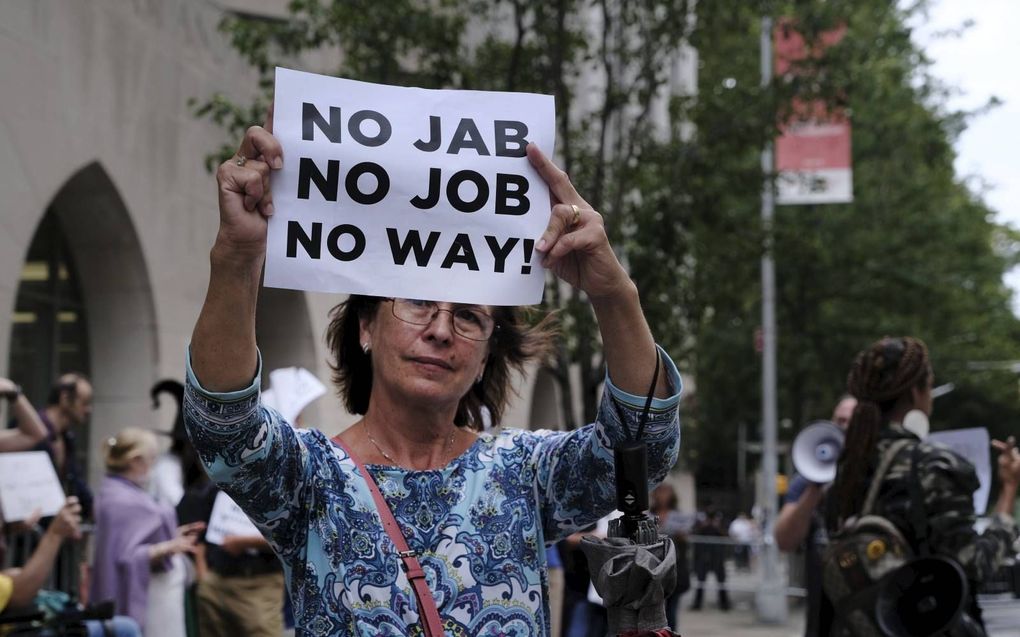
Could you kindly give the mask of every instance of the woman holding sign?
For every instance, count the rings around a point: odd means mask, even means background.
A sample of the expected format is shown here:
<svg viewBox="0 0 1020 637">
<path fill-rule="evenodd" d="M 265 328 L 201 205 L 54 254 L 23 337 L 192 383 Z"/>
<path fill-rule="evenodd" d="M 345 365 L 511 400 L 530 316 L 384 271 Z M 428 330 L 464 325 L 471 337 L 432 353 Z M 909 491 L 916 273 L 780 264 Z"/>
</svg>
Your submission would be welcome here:
<svg viewBox="0 0 1020 637">
<path fill-rule="evenodd" d="M 571 432 L 504 430 L 498 433 L 478 433 L 486 416 L 497 426 L 508 401 L 510 372 L 545 352 L 551 337 L 544 327 L 527 328 L 517 308 L 402 299 L 353 296 L 334 310 L 327 338 L 336 359 L 334 379 L 348 409 L 364 417 L 332 441 L 316 430 L 295 430 L 259 402 L 260 359 L 255 338 L 255 308 L 273 201 L 268 187 L 270 172 L 283 166 L 282 148 L 268 126 L 249 129 L 236 156 L 218 169 L 220 228 L 212 253 L 209 292 L 193 335 L 187 368 L 186 421 L 194 443 L 214 480 L 231 495 L 265 534 L 285 565 L 300 635 L 453 634 L 545 635 L 549 630 L 545 545 L 592 523 L 614 509 L 613 445 L 628 438 L 645 412 L 651 488 L 677 459 L 680 378 L 671 360 L 655 344 L 640 307 L 637 290 L 610 247 L 601 217 L 577 194 L 566 175 L 532 144 L 527 158 L 550 187 L 554 199 L 551 218 L 536 246 L 553 273 L 586 293 L 598 318 L 608 370 L 598 422 Z M 378 486 L 377 498 L 365 478 Z"/>
</svg>

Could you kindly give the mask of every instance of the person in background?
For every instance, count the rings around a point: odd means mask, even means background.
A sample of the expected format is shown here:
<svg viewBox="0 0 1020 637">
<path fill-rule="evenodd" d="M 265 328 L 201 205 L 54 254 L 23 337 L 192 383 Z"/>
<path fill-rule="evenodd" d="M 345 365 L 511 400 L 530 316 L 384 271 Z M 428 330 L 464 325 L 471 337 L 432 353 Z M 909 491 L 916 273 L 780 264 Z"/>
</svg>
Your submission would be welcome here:
<svg viewBox="0 0 1020 637">
<path fill-rule="evenodd" d="M 173 398 L 176 409 L 174 424 L 169 432 L 161 431 L 157 433 L 171 439 L 170 448 L 158 456 L 150 475 L 148 491 L 158 502 L 174 508 L 180 524 L 202 521 L 207 521 L 208 513 L 205 501 L 210 487 L 207 476 L 187 435 L 183 420 L 182 408 L 184 385 L 174 379 L 165 379 L 154 384 L 150 391 L 154 410 L 160 406 L 160 395 L 168 394 Z M 183 561 L 187 571 L 185 591 L 185 613 L 188 637 L 199 637 L 197 592 L 199 576 L 204 566 L 203 545 L 198 543 L 194 554 L 187 555 Z"/>
<path fill-rule="evenodd" d="M 728 529 L 728 535 L 735 542 L 734 549 L 734 560 L 737 568 L 746 571 L 750 569 L 750 558 L 753 544 L 756 539 L 756 529 L 754 523 L 746 513 L 740 512 L 731 522 Z"/>
<path fill-rule="evenodd" d="M 651 492 L 651 511 L 657 518 L 660 532 L 670 538 L 674 543 L 676 551 L 677 569 L 676 585 L 666 602 L 666 611 L 670 629 L 677 631 L 679 604 L 682 595 L 690 589 L 690 567 L 688 557 L 688 546 L 687 535 L 691 530 L 693 521 L 678 510 L 679 500 L 675 490 L 669 483 L 663 482 Z"/>
<path fill-rule="evenodd" d="M 174 401 L 177 411 L 172 429 L 168 432 L 158 432 L 169 437 L 172 441 L 169 450 L 159 455 L 151 473 L 149 490 L 155 499 L 172 507 L 178 507 L 186 492 L 192 489 L 201 489 L 204 493 L 204 487 L 208 482 L 208 478 L 188 437 L 184 423 L 182 409 L 184 386 L 178 380 L 164 380 L 155 384 L 150 391 L 155 409 L 159 404 L 158 395 L 164 393 L 170 394 Z"/>
<path fill-rule="evenodd" d="M 204 560 L 203 574 L 197 585 L 197 611 L 200 637 L 233 637 L 237 635 L 256 637 L 279 637 L 283 629 L 285 586 L 282 565 L 263 536 L 256 534 L 251 536 L 226 535 L 221 545 L 204 541 L 200 553 Z M 204 520 L 208 523 L 220 490 L 210 483 L 206 491 Z"/>
<path fill-rule="evenodd" d="M 565 578 L 564 567 L 556 543 L 547 546 L 549 590 L 550 620 L 550 637 L 561 637 L 563 633 L 563 614 L 565 587 Z"/>
<path fill-rule="evenodd" d="M 131 616 L 142 626 L 145 637 L 183 637 L 185 633 L 184 602 L 185 568 L 180 554 L 193 552 L 197 536 L 205 526 L 201 522 L 178 527 L 176 515 L 171 507 L 156 502 L 145 489 L 157 454 L 157 440 L 153 432 L 129 427 L 106 441 L 104 448 L 107 474 L 100 486 L 96 510 L 95 545 L 91 597 L 94 603 L 109 599 L 115 600 L 117 612 Z"/>
<path fill-rule="evenodd" d="M 726 571 L 725 567 L 726 545 L 721 542 L 727 535 L 723 522 L 723 517 L 720 511 L 710 509 L 704 513 L 700 513 L 692 531 L 693 535 L 705 537 L 708 541 L 695 542 L 693 554 L 694 569 L 697 580 L 695 598 L 690 607 L 691 610 L 700 610 L 702 606 L 707 575 L 713 572 L 718 586 L 718 606 L 720 610 L 729 611 L 731 606 L 726 585 Z"/>
<path fill-rule="evenodd" d="M 64 505 L 52 520 L 29 559 L 21 568 L 11 568 L 0 572 L 0 612 L 11 618 L 22 608 L 29 614 L 35 610 L 33 602 L 52 572 L 59 552 L 65 542 L 80 540 L 81 507 L 76 497 L 68 497 Z M 135 637 L 141 633 L 138 626 L 131 618 L 117 616 L 107 621 L 87 620 L 83 625 L 87 637 Z M 41 627 L 36 634 L 47 635 L 53 632 Z M 0 551 L 0 562 L 5 561 L 5 556 Z M 0 623 L 0 634 L 5 634 L 2 623 Z"/>
<path fill-rule="evenodd" d="M 826 530 L 832 534 L 842 529 L 847 520 L 860 514 L 875 474 L 884 460 L 891 462 L 880 484 L 872 513 L 893 523 L 917 554 L 925 543 L 933 555 L 956 561 L 969 583 L 969 595 L 958 625 L 967 626 L 967 635 L 983 634 L 981 611 L 976 598 L 981 583 L 995 574 L 1019 537 L 1014 515 L 1017 492 L 1020 485 L 1020 455 L 1014 438 L 991 443 L 998 452 L 997 467 L 1001 488 L 983 533 L 976 532 L 973 493 L 980 485 L 974 466 L 947 447 L 926 443 L 902 425 L 908 413 L 927 419 L 932 413 L 933 370 L 926 344 L 913 337 L 886 338 L 872 344 L 857 355 L 848 374 L 847 388 L 859 401 L 851 420 L 835 478 L 824 504 Z M 852 634 L 848 604 L 834 609 L 831 625 L 820 624 L 817 634 Z M 913 517 L 910 484 L 921 486 L 923 528 L 919 528 Z M 898 448 L 890 459 L 885 457 L 895 444 Z"/>
<path fill-rule="evenodd" d="M 807 594 L 805 609 L 805 637 L 817 636 L 822 617 L 831 618 L 832 609 L 824 600 L 822 594 L 821 548 L 827 540 L 824 528 L 824 521 L 819 505 L 824 495 L 826 486 L 810 482 L 798 473 L 792 480 L 774 526 L 774 537 L 780 551 L 791 552 L 802 546 L 804 551 L 804 575 Z M 845 431 L 849 426 L 858 400 L 849 394 L 844 394 L 837 403 L 832 414 L 832 422 Z"/>
<path fill-rule="evenodd" d="M 20 386 L 9 379 L 0 377 L 0 399 L 6 400 L 9 404 L 11 409 L 10 413 L 16 425 L 16 429 L 0 430 L 0 452 L 14 452 L 25 451 L 33 448 L 47 436 L 47 431 L 37 413 L 22 392 Z"/>
<path fill-rule="evenodd" d="M 77 496 L 82 507 L 82 514 L 85 519 L 92 518 L 93 494 L 87 484 L 85 475 L 76 457 L 76 431 L 87 424 L 92 413 L 93 388 L 88 379 L 80 373 L 72 372 L 61 375 L 52 387 L 45 407 L 38 413 L 48 435 L 35 448 L 47 451 L 67 494 Z"/>
</svg>

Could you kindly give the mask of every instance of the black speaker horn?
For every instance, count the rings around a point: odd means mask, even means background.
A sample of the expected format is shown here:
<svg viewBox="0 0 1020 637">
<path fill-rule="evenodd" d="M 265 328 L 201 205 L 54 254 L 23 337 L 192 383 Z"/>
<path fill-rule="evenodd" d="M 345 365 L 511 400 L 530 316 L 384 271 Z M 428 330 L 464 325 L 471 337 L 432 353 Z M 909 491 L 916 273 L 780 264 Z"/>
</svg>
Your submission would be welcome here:
<svg viewBox="0 0 1020 637">
<path fill-rule="evenodd" d="M 879 583 L 876 608 L 876 619 L 884 635 L 895 637 L 926 637 L 940 634 L 953 627 L 962 627 L 960 620 L 970 596 L 966 577 L 961 567 L 954 561 L 939 557 L 924 557 L 912 560 L 884 576 Z"/>
</svg>

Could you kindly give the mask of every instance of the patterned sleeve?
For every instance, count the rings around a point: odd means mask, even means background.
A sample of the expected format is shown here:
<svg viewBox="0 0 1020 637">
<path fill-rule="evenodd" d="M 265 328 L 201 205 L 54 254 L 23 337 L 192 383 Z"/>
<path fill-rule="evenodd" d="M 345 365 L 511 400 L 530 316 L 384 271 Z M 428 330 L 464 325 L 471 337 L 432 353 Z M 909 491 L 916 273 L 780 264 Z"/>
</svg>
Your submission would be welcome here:
<svg viewBox="0 0 1020 637">
<path fill-rule="evenodd" d="M 958 561 L 971 581 L 980 582 L 992 577 L 1010 549 L 1017 536 L 1016 523 L 1006 515 L 995 514 L 986 530 L 979 535 L 974 529 L 975 515 L 972 495 L 979 485 L 974 467 L 961 457 L 945 448 L 931 447 L 921 463 L 921 481 L 925 499 L 925 510 L 929 518 L 930 543 L 934 552 L 954 558 Z"/>
<path fill-rule="evenodd" d="M 259 354 L 258 369 L 251 385 L 243 390 L 226 393 L 209 392 L 200 385 L 192 369 L 189 350 L 186 362 L 186 384 L 184 404 L 184 419 L 189 436 L 210 478 L 240 506 L 266 537 L 276 552 L 281 555 L 304 544 L 308 507 L 303 505 L 311 473 L 308 449 L 302 436 L 312 432 L 296 432 L 276 411 L 260 405 L 259 382 L 263 363 Z"/>
<path fill-rule="evenodd" d="M 534 453 L 538 494 L 546 543 L 552 542 L 595 522 L 615 508 L 615 493 L 613 451 L 614 444 L 628 440 L 622 427 L 627 426 L 632 436 L 636 431 L 647 397 L 628 394 L 615 387 L 607 376 L 596 422 L 571 432 L 558 432 L 538 438 Z M 652 401 L 643 437 L 648 447 L 649 491 L 661 481 L 676 462 L 680 446 L 679 403 L 682 384 L 679 374 L 671 358 L 660 348 L 671 396 Z"/>
</svg>

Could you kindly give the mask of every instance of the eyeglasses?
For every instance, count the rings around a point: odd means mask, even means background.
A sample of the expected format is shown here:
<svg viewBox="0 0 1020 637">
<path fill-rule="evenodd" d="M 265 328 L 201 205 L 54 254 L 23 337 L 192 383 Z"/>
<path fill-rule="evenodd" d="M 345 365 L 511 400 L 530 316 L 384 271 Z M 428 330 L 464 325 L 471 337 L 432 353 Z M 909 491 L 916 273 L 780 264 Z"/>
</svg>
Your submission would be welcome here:
<svg viewBox="0 0 1020 637">
<path fill-rule="evenodd" d="M 393 316 L 398 319 L 407 323 L 421 326 L 428 325 L 442 312 L 449 312 L 453 319 L 453 331 L 466 339 L 477 341 L 487 341 L 498 327 L 494 318 L 489 314 L 477 306 L 469 305 L 446 309 L 440 308 L 436 302 L 414 299 L 390 298 Z"/>
</svg>

